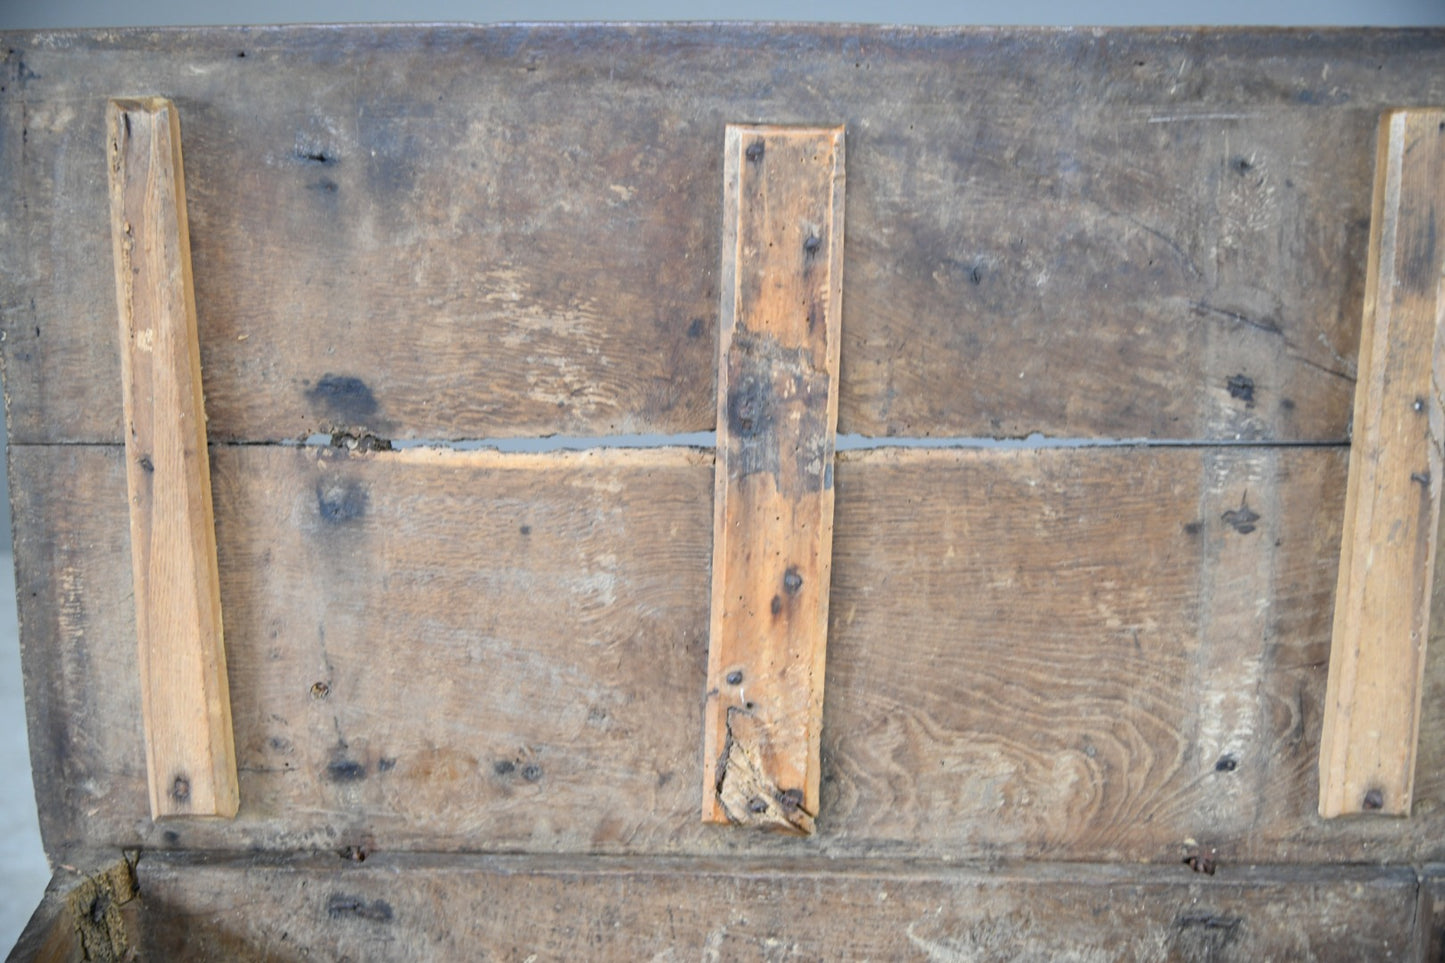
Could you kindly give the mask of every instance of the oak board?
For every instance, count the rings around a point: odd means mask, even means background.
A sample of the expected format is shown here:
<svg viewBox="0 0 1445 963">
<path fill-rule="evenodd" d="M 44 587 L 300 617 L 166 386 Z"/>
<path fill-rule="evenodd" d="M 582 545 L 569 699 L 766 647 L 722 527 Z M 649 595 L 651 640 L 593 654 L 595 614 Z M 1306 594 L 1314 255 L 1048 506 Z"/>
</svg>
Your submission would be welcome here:
<svg viewBox="0 0 1445 963">
<path fill-rule="evenodd" d="M 1349 422 L 1367 239 L 1375 120 L 1384 107 L 1445 101 L 1445 45 L 1438 31 L 1010 31 L 909 28 L 561 25 L 520 27 L 256 28 L 7 35 L 0 88 L 0 203 L 0 302 L 12 437 L 16 442 L 119 442 L 118 389 L 94 373 L 118 368 L 115 347 L 95 337 L 108 301 L 104 185 L 94 172 L 105 98 L 138 90 L 173 98 L 183 117 L 203 363 L 214 439 L 254 441 L 297 438 L 341 426 L 419 439 L 705 431 L 713 426 L 723 131 L 726 122 L 844 123 L 851 134 L 839 429 L 846 434 L 1301 440 L 1343 441 Z"/>
</svg>

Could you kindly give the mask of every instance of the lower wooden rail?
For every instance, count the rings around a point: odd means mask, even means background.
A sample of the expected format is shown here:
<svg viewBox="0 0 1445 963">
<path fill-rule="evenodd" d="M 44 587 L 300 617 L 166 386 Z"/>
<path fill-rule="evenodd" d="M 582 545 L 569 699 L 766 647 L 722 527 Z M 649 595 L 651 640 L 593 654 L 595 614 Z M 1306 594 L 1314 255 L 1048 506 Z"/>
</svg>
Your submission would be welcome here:
<svg viewBox="0 0 1445 963">
<path fill-rule="evenodd" d="M 1440 945 L 1445 893 L 1440 873 L 1403 867 L 1317 866 L 1226 867 L 1209 877 L 1181 865 L 1059 864 L 960 865 L 892 860 L 649 858 L 379 854 L 359 861 L 334 855 L 145 854 L 134 865 L 143 905 L 126 904 L 134 941 L 116 955 L 77 955 L 72 937 L 85 938 L 92 909 L 69 900 L 72 922 L 38 920 L 10 960 L 136 959 L 387 959 L 428 961 L 484 958 L 624 960 L 644 959 L 1201 960 L 1436 960 L 1425 954 Z M 103 919 L 117 907 L 96 903 Z M 60 947 L 48 956 L 38 945 Z"/>
</svg>

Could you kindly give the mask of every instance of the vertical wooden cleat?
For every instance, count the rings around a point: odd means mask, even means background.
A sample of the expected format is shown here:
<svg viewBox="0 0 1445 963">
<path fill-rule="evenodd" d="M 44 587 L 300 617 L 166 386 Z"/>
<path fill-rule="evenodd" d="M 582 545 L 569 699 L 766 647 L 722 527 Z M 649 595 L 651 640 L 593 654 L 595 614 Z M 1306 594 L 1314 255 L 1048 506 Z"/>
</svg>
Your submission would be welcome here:
<svg viewBox="0 0 1445 963">
<path fill-rule="evenodd" d="M 1408 815 L 1411 805 L 1424 663 L 1438 539 L 1445 411 L 1442 406 L 1441 288 L 1445 222 L 1445 110 L 1399 110 L 1383 117 L 1379 134 L 1364 319 L 1360 346 L 1348 483 L 1320 761 L 1320 814 L 1327 817 L 1356 813 Z"/>
<path fill-rule="evenodd" d="M 223 640 L 214 524 L 178 118 L 174 105 L 162 98 L 110 101 L 107 116 L 112 231 L 119 312 L 131 537 L 144 729 L 152 816 L 234 816 L 238 807 L 238 786 Z"/>
<path fill-rule="evenodd" d="M 725 187 L 712 594 L 706 721 L 703 819 L 810 834 L 819 803 L 820 746 L 833 518 L 833 462 L 837 409 L 843 243 L 844 129 L 729 126 L 726 131 Z"/>
</svg>

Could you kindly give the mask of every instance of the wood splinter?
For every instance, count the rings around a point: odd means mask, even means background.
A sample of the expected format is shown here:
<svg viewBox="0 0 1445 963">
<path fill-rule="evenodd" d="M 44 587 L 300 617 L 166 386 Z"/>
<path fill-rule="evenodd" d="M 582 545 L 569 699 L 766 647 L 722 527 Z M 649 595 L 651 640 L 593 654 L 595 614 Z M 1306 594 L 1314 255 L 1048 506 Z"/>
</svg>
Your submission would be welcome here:
<svg viewBox="0 0 1445 963">
<path fill-rule="evenodd" d="M 1437 238 L 1437 224 L 1445 224 L 1445 110 L 1400 110 L 1386 114 L 1379 129 L 1375 190 L 1341 554 L 1320 758 L 1320 814 L 1325 817 L 1364 813 L 1408 816 L 1411 807 L 1425 658 L 1438 543 L 1445 411 L 1442 407 L 1441 283 L 1445 246 Z"/>
<path fill-rule="evenodd" d="M 107 115 L 111 221 L 119 313 L 132 557 L 143 719 L 152 816 L 235 816 L 239 795 L 222 628 L 218 570 L 178 117 L 174 105 L 161 98 L 110 101 Z"/>
<path fill-rule="evenodd" d="M 703 821 L 755 826 L 811 834 L 819 805 L 821 727 L 833 515 L 833 467 L 841 311 L 844 129 L 730 126 L 726 130 L 724 226 L 712 598 L 705 741 Z"/>
</svg>

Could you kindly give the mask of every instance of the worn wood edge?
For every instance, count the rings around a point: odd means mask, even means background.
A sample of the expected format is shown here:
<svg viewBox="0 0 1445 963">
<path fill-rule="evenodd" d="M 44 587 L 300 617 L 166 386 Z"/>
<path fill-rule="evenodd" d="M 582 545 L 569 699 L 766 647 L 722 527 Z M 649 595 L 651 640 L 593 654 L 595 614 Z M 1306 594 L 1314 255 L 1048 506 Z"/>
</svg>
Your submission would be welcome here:
<svg viewBox="0 0 1445 963">
<path fill-rule="evenodd" d="M 132 545 L 152 818 L 175 816 L 234 817 L 240 801 L 226 665 L 196 307 L 192 274 L 180 125 L 176 105 L 161 97 L 111 99 L 106 110 L 112 234 L 120 331 Z M 155 582 L 177 576 L 197 594 L 175 597 L 175 610 L 151 611 L 173 597 Z M 161 485 L 178 494 L 183 517 L 161 518 L 155 510 Z M 153 555 L 157 530 L 178 525 L 177 541 L 162 533 L 161 551 L 177 547 L 188 557 L 162 560 L 158 573 Z M 144 194 L 137 208 L 130 158 L 139 151 L 146 154 Z M 181 633 L 169 641 L 186 649 L 180 656 L 154 649 L 166 642 L 150 635 L 160 625 Z M 157 313 L 137 325 L 136 284 L 150 288 L 145 303 Z M 135 370 L 143 353 L 148 401 L 139 412 Z M 185 732 L 161 731 L 181 716 L 204 719 L 204 727 Z M 133 264 L 132 252 L 136 244 L 144 246 L 146 272 Z M 152 676 L 157 663 L 172 669 L 164 680 Z M 153 341 L 142 344 L 135 332 L 143 326 Z M 132 116 L 144 122 L 145 132 L 133 131 Z M 196 672 L 175 676 L 177 662 Z M 174 396 L 159 393 L 165 387 L 178 388 Z M 181 611 L 188 601 L 198 603 L 192 611 Z M 167 372 L 169 363 L 188 369 Z M 179 425 L 163 423 L 172 416 Z"/>
<path fill-rule="evenodd" d="M 1407 817 L 1411 812 L 1433 585 L 1435 581 L 1442 519 L 1440 509 L 1445 464 L 1439 441 L 1445 434 L 1445 358 L 1442 353 L 1442 310 L 1445 306 L 1445 284 L 1434 249 L 1434 211 L 1429 198 L 1420 198 L 1430 209 L 1428 267 L 1435 272 L 1429 387 L 1401 391 L 1386 383 L 1390 358 L 1402 350 L 1394 323 L 1401 268 L 1398 260 L 1414 253 L 1400 247 L 1408 226 L 1404 163 L 1413 145 L 1404 143 L 1412 118 L 1445 130 L 1445 112 L 1435 108 L 1388 111 L 1381 117 L 1376 134 L 1376 168 L 1357 379 L 1352 421 L 1353 429 L 1319 762 L 1319 813 L 1324 819 L 1362 813 Z M 1351 774 L 1363 749 L 1355 745 L 1354 713 L 1362 654 L 1359 643 L 1374 637 L 1374 626 L 1363 625 L 1366 585 L 1361 567 L 1370 568 L 1375 545 L 1358 546 L 1361 533 L 1375 530 L 1376 465 L 1390 436 L 1373 434 L 1387 404 L 1401 406 L 1418 390 L 1414 405 L 1427 419 L 1423 448 L 1424 475 L 1410 474 L 1412 482 L 1424 484 L 1423 507 L 1417 539 L 1424 541 L 1422 558 L 1417 547 L 1409 611 L 1416 638 L 1410 653 L 1413 663 L 1408 693 L 1376 693 L 1408 714 L 1397 766 L 1387 766 L 1362 794 L 1360 777 Z M 1375 533 L 1377 542 L 1393 541 L 1394 533 Z M 1401 438 L 1393 438 L 1397 450 L 1406 446 Z M 1445 186 L 1435 185 L 1435 192 L 1445 197 Z M 1415 162 L 1429 171 L 1430 161 Z"/>
<path fill-rule="evenodd" d="M 845 187 L 845 126 L 817 127 L 768 124 L 727 124 L 724 133 L 723 236 L 717 367 L 716 429 L 717 435 L 706 721 L 703 742 L 703 822 L 750 825 L 806 835 L 813 832 L 820 799 L 820 748 L 831 564 L 833 501 L 832 464 L 838 415 Z M 827 281 L 824 324 L 815 335 L 810 305 L 807 329 L 797 345 L 779 340 L 777 345 L 813 360 L 810 374 L 824 378 L 827 392 L 820 442 L 823 462 L 818 492 L 768 492 L 765 471 L 750 476 L 756 484 L 743 491 L 746 476 L 730 466 L 733 445 L 741 459 L 743 442 L 734 437 L 730 413 L 736 388 L 729 377 L 738 330 L 768 344 L 774 342 L 773 320 L 759 316 L 766 330 L 750 332 L 739 315 L 742 294 L 739 274 L 747 260 L 742 233 L 743 208 L 747 201 L 741 183 L 754 162 L 751 146 L 744 152 L 745 138 L 816 141 L 831 146 L 825 233 Z M 809 594 L 816 599 L 812 619 L 803 739 L 802 786 L 778 770 L 780 763 L 791 769 L 798 747 L 764 721 L 751 718 L 752 702 L 725 706 L 733 687 L 725 678 L 725 649 L 734 635 L 725 622 L 734 579 L 748 580 L 731 565 L 733 486 L 739 486 L 738 501 L 759 516 L 757 499 L 776 500 L 779 513 L 800 505 L 817 513 L 813 545 L 802 546 Z M 777 207 L 790 216 L 789 204 L 805 205 L 807 198 L 778 198 Z M 786 704 L 797 692 L 764 692 L 764 702 L 777 698 Z M 773 598 L 774 620 L 780 611 L 780 594 L 792 595 L 797 589 L 789 585 Z M 775 623 L 769 631 L 791 635 L 791 622 Z M 765 250 L 754 254 L 753 266 L 770 258 Z M 767 373 L 767 391 L 773 394 L 775 372 Z M 822 338 L 821 360 L 810 340 Z M 750 545 L 763 535 L 744 532 Z M 778 423 L 768 429 L 768 435 L 786 430 Z M 769 300 L 760 290 L 756 298 L 759 307 Z M 769 155 L 758 154 L 759 171 Z M 808 623 L 796 631 L 810 633 Z"/>
<path fill-rule="evenodd" d="M 69 857 L 74 863 L 63 862 L 57 865 L 40 903 L 7 957 L 7 963 L 62 963 L 132 959 L 130 951 L 138 945 L 137 915 L 139 907 L 134 855 L 108 858 L 93 854 L 87 857 Z"/>
</svg>

